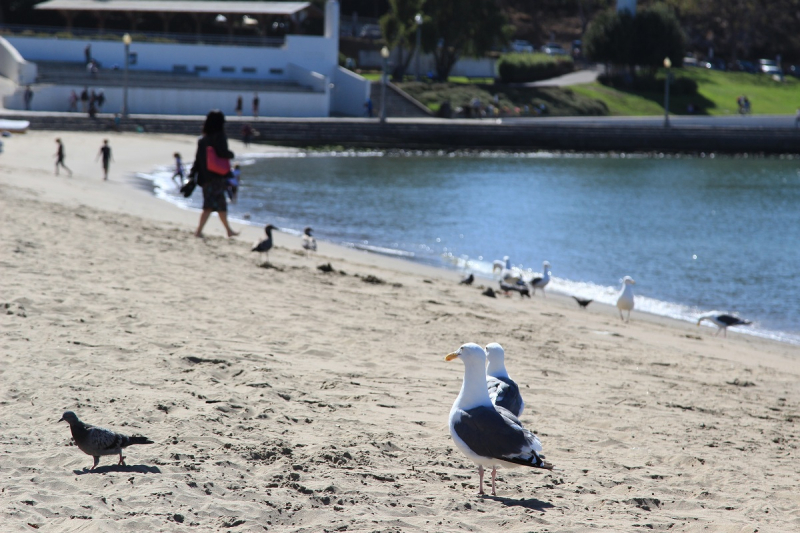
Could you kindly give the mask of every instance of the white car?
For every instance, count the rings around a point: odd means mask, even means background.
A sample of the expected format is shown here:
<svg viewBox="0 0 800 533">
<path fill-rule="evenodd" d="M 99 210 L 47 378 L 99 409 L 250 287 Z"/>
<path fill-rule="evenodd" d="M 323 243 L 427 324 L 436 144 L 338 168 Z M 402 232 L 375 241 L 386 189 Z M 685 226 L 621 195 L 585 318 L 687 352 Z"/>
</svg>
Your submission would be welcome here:
<svg viewBox="0 0 800 533">
<path fill-rule="evenodd" d="M 759 68 L 761 72 L 769 75 L 782 74 L 780 67 L 779 68 L 774 60 L 766 59 L 759 59 Z"/>
<path fill-rule="evenodd" d="M 547 43 L 546 45 L 542 46 L 541 51 L 548 55 L 567 55 L 566 50 L 560 45 L 556 43 Z"/>
<path fill-rule="evenodd" d="M 524 53 L 533 53 L 534 49 L 533 45 L 529 41 L 523 40 L 516 40 L 511 42 L 511 49 L 513 52 Z"/>
</svg>

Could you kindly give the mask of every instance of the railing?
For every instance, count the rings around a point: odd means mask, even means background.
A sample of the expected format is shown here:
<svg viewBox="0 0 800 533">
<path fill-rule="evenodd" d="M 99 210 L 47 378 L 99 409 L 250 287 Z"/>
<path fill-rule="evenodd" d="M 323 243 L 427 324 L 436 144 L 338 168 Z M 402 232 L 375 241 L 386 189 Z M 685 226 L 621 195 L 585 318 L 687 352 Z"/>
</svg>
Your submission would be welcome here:
<svg viewBox="0 0 800 533">
<path fill-rule="evenodd" d="M 285 43 L 285 37 L 268 37 L 219 34 L 171 33 L 142 32 L 138 31 L 128 32 L 121 30 L 102 30 L 95 28 L 73 28 L 68 31 L 63 27 L 36 26 L 5 24 L 0 24 L 0 35 L 8 37 L 54 37 L 60 39 L 98 40 L 109 41 L 121 41 L 124 34 L 129 32 L 134 42 L 224 45 L 259 47 L 282 47 Z"/>
</svg>

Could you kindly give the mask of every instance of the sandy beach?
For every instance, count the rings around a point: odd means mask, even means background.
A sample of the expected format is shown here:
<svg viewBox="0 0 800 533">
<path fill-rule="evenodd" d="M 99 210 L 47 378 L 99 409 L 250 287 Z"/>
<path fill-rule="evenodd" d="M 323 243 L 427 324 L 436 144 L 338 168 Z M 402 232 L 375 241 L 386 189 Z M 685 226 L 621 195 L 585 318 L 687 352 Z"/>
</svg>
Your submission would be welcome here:
<svg viewBox="0 0 800 533">
<path fill-rule="evenodd" d="M 103 134 L 32 132 L 6 139 L 0 159 L 0 387 L 0 521 L 3 531 L 510 531 L 514 532 L 639 531 L 786 532 L 800 530 L 800 378 L 800 347 L 731 332 L 715 338 L 715 330 L 635 312 L 630 323 L 620 322 L 616 309 L 594 303 L 585 311 L 563 295 L 487 299 L 478 287 L 459 286 L 456 273 L 321 243 L 319 252 L 307 258 L 297 237 L 278 233 L 269 258 L 274 268 L 262 268 L 250 248 L 264 231 L 234 223 L 243 234 L 228 241 L 216 216 L 207 223 L 205 240 L 193 237 L 199 215 L 159 201 L 132 175 L 169 163 L 175 150 L 192 160 L 196 139 L 188 136 L 109 134 L 114 159 L 107 183 L 96 159 Z M 464 365 L 443 358 L 466 342 L 503 344 L 510 375 L 520 384 L 527 406 L 521 422 L 537 433 L 556 472 L 528 469 L 499 470 L 497 496 L 479 497 L 477 468 L 453 446 L 447 427 L 448 413 L 461 385 Z M 155 444 L 126 448 L 127 466 L 116 466 L 116 456 L 103 457 L 98 468 L 72 442 L 68 424 L 56 422 L 69 409 L 86 422 L 152 439 Z M 55 137 L 62 137 L 73 177 L 53 176 Z M 331 274 L 316 267 L 331 263 Z"/>
</svg>

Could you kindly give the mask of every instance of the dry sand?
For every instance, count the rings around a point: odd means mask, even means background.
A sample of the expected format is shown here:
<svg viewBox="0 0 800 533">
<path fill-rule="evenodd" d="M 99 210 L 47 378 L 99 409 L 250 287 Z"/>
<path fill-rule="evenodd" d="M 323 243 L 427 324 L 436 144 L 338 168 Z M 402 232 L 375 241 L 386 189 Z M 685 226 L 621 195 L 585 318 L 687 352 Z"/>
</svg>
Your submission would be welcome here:
<svg viewBox="0 0 800 533">
<path fill-rule="evenodd" d="M 198 213 L 178 210 L 132 184 L 131 173 L 169 163 L 171 152 L 193 153 L 194 138 L 177 136 L 111 135 L 115 161 L 107 184 L 94 160 L 103 136 L 94 134 L 34 132 L 6 140 L 0 163 L 0 518 L 1 531 L 565 531 L 676 531 L 779 532 L 800 530 L 800 466 L 796 460 L 800 417 L 799 348 L 730 332 L 727 339 L 712 336 L 715 330 L 634 313 L 630 324 L 622 323 L 611 308 L 593 303 L 585 312 L 564 296 L 487 299 L 477 287 L 458 286 L 458 275 L 323 244 L 312 259 L 300 254 L 300 239 L 281 234 L 269 260 L 278 268 L 263 269 L 248 248 L 261 231 L 250 227 L 236 240 L 222 239 L 222 225 L 212 218 L 204 240 L 192 237 Z M 521 384 L 527 407 L 522 421 L 541 436 L 547 458 L 562 470 L 551 473 L 529 469 L 500 470 L 497 497 L 477 497 L 477 470 L 451 443 L 446 418 L 460 387 L 463 365 L 442 358 L 466 341 L 504 344 L 509 372 Z M 149 436 L 156 444 L 128 448 L 126 468 L 107 456 L 94 472 L 87 471 L 93 460 L 73 446 L 67 424 L 55 422 L 67 408 L 89 423 Z M 52 176 L 56 135 L 63 137 L 74 178 Z M 315 267 L 329 261 L 337 272 L 325 274 Z M 370 274 L 385 283 L 365 283 Z"/>
</svg>

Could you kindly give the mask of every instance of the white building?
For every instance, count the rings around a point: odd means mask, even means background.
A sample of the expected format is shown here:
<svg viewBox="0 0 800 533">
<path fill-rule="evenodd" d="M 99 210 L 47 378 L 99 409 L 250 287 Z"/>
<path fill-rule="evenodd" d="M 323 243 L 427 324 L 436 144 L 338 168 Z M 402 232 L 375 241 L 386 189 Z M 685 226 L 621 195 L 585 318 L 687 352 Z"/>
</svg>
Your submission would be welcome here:
<svg viewBox="0 0 800 533">
<path fill-rule="evenodd" d="M 324 8 L 324 35 L 287 34 L 277 37 L 240 38 L 220 36 L 209 38 L 200 34 L 202 17 L 220 21 L 231 29 L 235 26 L 267 24 L 270 19 L 284 21 L 288 28 L 303 21 L 313 7 L 307 2 L 202 2 L 182 0 L 49 0 L 36 8 L 60 11 L 65 15 L 70 31 L 73 18 L 90 11 L 101 21 L 121 14 L 130 17 L 132 40 L 129 48 L 127 77 L 125 73 L 125 49 L 121 31 L 102 31 L 100 35 L 81 38 L 77 31 L 66 38 L 57 35 L 15 34 L 0 39 L 0 74 L 15 82 L 19 89 L 3 99 L 6 108 L 23 109 L 24 85 L 33 84 L 32 110 L 68 111 L 70 91 L 81 92 L 84 87 L 104 92 L 107 101 L 102 111 L 121 112 L 126 85 L 128 110 L 132 114 L 204 114 L 215 107 L 228 114 L 234 114 L 237 97 L 242 96 L 244 113 L 249 115 L 252 98 L 257 94 L 260 101 L 260 116 L 300 117 L 361 116 L 371 87 L 368 80 L 338 66 L 339 6 L 337 0 L 328 0 Z M 197 36 L 164 34 L 162 39 L 150 35 L 138 42 L 135 27 L 137 13 L 156 13 L 163 18 L 165 29 L 175 14 L 191 14 L 197 24 Z M 94 75 L 87 67 L 87 44 L 92 59 L 100 65 Z"/>
</svg>

